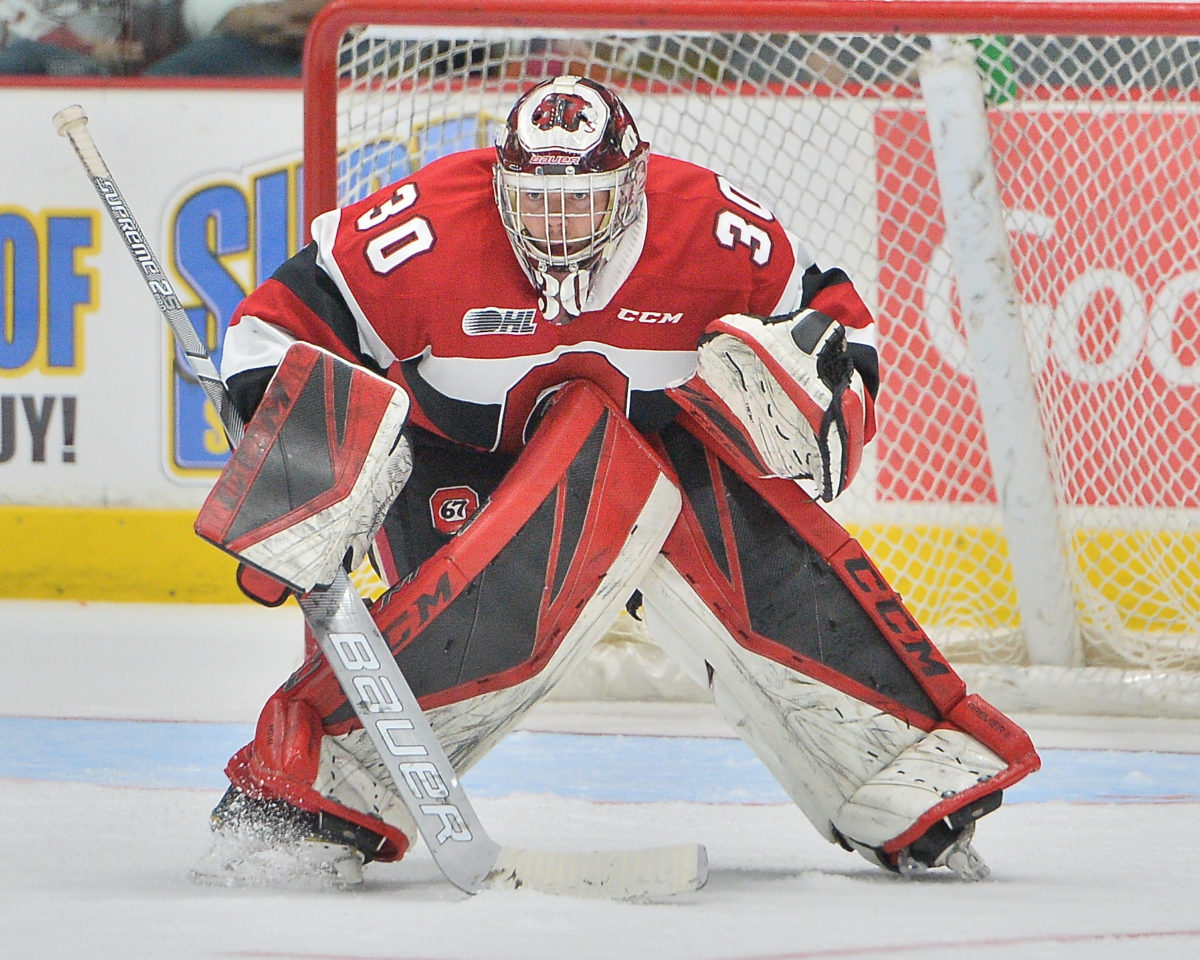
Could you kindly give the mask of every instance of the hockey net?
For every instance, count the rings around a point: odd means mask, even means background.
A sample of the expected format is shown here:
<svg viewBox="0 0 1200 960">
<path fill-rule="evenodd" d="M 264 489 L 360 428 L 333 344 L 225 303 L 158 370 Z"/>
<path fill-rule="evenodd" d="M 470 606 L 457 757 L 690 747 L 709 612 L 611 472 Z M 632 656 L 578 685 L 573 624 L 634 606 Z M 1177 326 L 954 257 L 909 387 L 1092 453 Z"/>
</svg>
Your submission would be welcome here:
<svg viewBox="0 0 1200 960">
<path fill-rule="evenodd" d="M 652 148 L 716 168 L 773 209 L 825 264 L 845 267 L 875 314 L 882 371 L 878 434 L 858 480 L 832 511 L 858 537 L 935 640 L 976 689 L 1006 708 L 1200 716 L 1200 46 L 1200 10 L 1150 3 L 678 1 L 574 5 L 555 0 L 337 2 L 325 8 L 310 34 L 305 77 L 306 216 L 359 197 L 449 151 L 489 144 L 518 93 L 541 78 L 563 72 L 583 73 L 611 86 L 628 103 Z M 672 672 L 636 622 L 623 619 L 566 696 L 673 699 L 699 694 Z"/>
</svg>

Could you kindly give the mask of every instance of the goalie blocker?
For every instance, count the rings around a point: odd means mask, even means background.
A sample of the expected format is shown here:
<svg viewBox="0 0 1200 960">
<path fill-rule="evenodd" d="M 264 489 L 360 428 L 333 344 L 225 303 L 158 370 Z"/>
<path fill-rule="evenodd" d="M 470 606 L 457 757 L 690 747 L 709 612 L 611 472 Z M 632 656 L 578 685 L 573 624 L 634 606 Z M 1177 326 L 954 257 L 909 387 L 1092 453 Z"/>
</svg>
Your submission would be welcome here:
<svg viewBox="0 0 1200 960">
<path fill-rule="evenodd" d="M 194 526 L 198 534 L 260 572 L 257 578 L 239 570 L 239 584 L 256 599 L 274 606 L 282 584 L 301 594 L 330 583 L 340 568 L 355 569 L 412 471 L 411 447 L 401 432 L 408 413 L 408 396 L 396 385 L 309 343 L 294 343 L 279 364 L 244 435 L 202 507 Z"/>
</svg>

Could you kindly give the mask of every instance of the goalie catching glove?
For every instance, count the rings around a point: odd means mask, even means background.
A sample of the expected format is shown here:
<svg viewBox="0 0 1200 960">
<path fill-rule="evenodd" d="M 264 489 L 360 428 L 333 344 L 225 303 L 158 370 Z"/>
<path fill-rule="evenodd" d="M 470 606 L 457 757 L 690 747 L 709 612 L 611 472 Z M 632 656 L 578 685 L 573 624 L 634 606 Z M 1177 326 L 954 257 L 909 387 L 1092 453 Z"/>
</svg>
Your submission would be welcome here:
<svg viewBox="0 0 1200 960">
<path fill-rule="evenodd" d="M 742 435 L 737 444 L 765 475 L 813 481 L 818 496 L 827 503 L 839 495 L 852 480 L 860 464 L 871 400 L 848 351 L 845 329 L 830 317 L 812 309 L 778 317 L 765 318 L 741 314 L 728 315 L 710 323 L 698 349 L 698 374 L 674 397 L 694 412 L 701 406 L 707 415 L 726 422 L 720 426 L 727 435 L 731 427 Z"/>
</svg>

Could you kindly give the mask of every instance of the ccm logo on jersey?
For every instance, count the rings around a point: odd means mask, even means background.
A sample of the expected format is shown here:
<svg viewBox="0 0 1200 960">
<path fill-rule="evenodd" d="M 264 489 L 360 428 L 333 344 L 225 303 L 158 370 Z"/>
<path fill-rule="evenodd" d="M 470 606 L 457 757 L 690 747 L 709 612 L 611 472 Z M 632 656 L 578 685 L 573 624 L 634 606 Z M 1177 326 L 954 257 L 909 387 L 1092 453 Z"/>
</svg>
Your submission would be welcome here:
<svg viewBox="0 0 1200 960">
<path fill-rule="evenodd" d="M 462 329 L 468 336 L 476 336 L 498 334 L 511 334 L 522 335 L 533 334 L 536 330 L 536 309 L 507 309 L 491 307 L 467 310 L 462 319 Z"/>
<path fill-rule="evenodd" d="M 430 499 L 431 516 L 434 527 L 443 534 L 448 535 L 456 533 L 479 508 L 479 495 L 469 486 L 455 486 L 436 489 Z"/>
<path fill-rule="evenodd" d="M 682 313 L 674 314 L 655 311 L 639 311 L 627 308 L 621 308 L 617 312 L 618 319 L 629 322 L 652 324 L 658 323 L 663 324 L 668 323 L 672 324 L 681 322 Z"/>
</svg>

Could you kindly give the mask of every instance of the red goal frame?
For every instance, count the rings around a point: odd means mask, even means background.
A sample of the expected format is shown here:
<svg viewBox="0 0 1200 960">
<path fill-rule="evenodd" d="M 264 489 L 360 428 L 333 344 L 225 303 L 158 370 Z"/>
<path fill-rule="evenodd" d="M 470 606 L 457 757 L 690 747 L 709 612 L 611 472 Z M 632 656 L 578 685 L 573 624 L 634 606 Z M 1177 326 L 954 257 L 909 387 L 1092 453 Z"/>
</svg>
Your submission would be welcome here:
<svg viewBox="0 0 1200 960">
<path fill-rule="evenodd" d="M 580 6 L 551 0 L 335 0 L 316 17 L 304 52 L 304 221 L 407 172 L 450 149 L 485 145 L 522 88 L 551 69 L 596 70 L 649 110 L 663 150 L 704 164 L 706 150 L 786 207 L 780 212 L 829 235 L 845 210 L 856 229 L 832 237 L 828 257 L 851 262 L 875 298 L 882 365 L 895 372 L 866 481 L 839 501 L 840 521 L 856 526 L 957 667 L 978 669 L 970 684 L 999 703 L 1011 688 L 1046 708 L 1200 717 L 1200 502 L 1196 494 L 1196 302 L 1200 302 L 1200 247 L 1195 240 L 1200 132 L 1200 3 L 1111 0 L 613 0 Z M 1186 197 L 1156 229 L 1137 229 L 1161 197 Z M 746 161 L 742 134 L 776 149 Z M 711 137 L 694 134 L 700 116 L 714 118 Z M 1089 159 L 1063 145 L 1072 136 L 1090 151 Z M 797 178 L 792 162 L 815 173 Z"/>
<path fill-rule="evenodd" d="M 303 81 L 304 219 L 306 226 L 318 214 L 336 206 L 336 130 L 330 120 L 335 115 L 338 46 L 348 27 L 367 23 L 422 24 L 450 26 L 505 26 L 595 29 L 639 29 L 664 32 L 698 30 L 725 32 L 738 31 L 884 33 L 1092 33 L 1123 32 L 1166 36 L 1183 32 L 1190 23 L 1200 35 L 1200 5 L 1191 3 L 1012 0 L 714 0 L 656 0 L 650 13 L 644 0 L 605 0 L 587 5 L 553 0 L 422 0 L 334 0 L 318 13 L 307 35 L 304 52 Z"/>
</svg>

